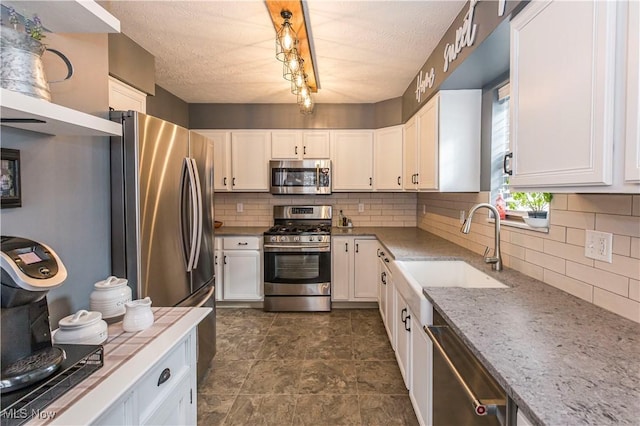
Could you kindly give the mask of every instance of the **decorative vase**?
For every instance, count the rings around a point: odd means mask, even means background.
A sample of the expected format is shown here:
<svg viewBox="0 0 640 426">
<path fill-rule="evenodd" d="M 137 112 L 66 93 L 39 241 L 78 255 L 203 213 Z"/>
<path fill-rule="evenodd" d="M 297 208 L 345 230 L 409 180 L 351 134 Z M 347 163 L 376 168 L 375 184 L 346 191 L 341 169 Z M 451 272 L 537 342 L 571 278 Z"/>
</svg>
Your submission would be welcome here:
<svg viewBox="0 0 640 426">
<path fill-rule="evenodd" d="M 27 34 L 21 33 L 9 27 L 2 25 L 0 29 L 0 87 L 51 102 L 49 84 L 69 79 L 73 74 L 73 66 L 67 57 L 57 50 L 48 48 L 38 40 L 34 39 Z M 42 61 L 42 55 L 48 50 L 60 57 L 67 67 L 67 76 L 62 80 L 48 82 L 46 78 Z"/>
</svg>

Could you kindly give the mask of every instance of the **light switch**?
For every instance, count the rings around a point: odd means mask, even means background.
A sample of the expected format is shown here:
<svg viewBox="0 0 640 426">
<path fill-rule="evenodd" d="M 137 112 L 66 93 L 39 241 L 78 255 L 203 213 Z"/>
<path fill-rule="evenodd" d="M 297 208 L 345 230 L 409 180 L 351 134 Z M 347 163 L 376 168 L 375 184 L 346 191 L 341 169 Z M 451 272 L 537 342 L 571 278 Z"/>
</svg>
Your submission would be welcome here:
<svg viewBox="0 0 640 426">
<path fill-rule="evenodd" d="M 589 258 L 612 263 L 612 234 L 610 233 L 588 230 L 586 230 L 585 245 L 585 256 Z"/>
<path fill-rule="evenodd" d="M 236 209 L 238 213 L 242 213 L 243 211 L 243 203 L 237 203 L 237 209 Z"/>
<path fill-rule="evenodd" d="M 362 213 L 363 211 L 364 213 L 364 203 L 359 203 L 358 206 L 358 212 Z"/>
</svg>

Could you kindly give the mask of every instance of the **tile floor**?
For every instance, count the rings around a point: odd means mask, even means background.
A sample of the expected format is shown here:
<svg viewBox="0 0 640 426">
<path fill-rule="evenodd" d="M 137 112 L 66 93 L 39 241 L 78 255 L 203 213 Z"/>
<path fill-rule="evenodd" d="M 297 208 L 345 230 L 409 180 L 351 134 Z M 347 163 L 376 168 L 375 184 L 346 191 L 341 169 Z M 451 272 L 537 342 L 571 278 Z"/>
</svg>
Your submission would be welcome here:
<svg viewBox="0 0 640 426">
<path fill-rule="evenodd" d="M 268 313 L 255 309 L 232 309 L 218 308 L 217 313 L 217 351 L 210 374 L 198 388 L 198 425 L 204 425 L 414 425 L 418 424 L 391 347 L 377 309 L 335 310 L 329 313 Z"/>
</svg>

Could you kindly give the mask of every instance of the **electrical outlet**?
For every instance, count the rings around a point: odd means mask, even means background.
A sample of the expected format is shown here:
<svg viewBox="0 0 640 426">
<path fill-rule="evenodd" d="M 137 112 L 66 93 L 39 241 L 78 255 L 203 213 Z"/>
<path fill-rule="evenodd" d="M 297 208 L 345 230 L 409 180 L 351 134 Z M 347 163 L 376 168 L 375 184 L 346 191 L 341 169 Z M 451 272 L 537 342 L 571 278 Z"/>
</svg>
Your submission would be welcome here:
<svg viewBox="0 0 640 426">
<path fill-rule="evenodd" d="M 358 212 L 362 213 L 363 211 L 364 213 L 364 203 L 359 203 L 358 206 Z"/>
<path fill-rule="evenodd" d="M 585 237 L 585 256 L 589 258 L 612 263 L 612 234 L 610 233 L 596 231 L 586 230 Z"/>
<path fill-rule="evenodd" d="M 242 213 L 243 211 L 243 203 L 237 203 L 236 210 L 238 213 Z"/>
<path fill-rule="evenodd" d="M 460 220 L 459 218 L 460 224 L 463 224 L 465 220 L 466 214 L 465 210 L 460 210 Z"/>
</svg>

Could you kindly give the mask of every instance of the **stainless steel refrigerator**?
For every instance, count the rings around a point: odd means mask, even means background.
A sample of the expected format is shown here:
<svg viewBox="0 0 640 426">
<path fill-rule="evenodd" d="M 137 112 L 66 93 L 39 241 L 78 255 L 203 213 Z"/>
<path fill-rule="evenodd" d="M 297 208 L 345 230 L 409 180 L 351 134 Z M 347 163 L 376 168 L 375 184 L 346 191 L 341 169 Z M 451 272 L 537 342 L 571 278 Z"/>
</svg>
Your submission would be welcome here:
<svg viewBox="0 0 640 426">
<path fill-rule="evenodd" d="M 215 353 L 214 240 L 213 142 L 194 132 L 155 117 L 132 111 L 111 111 L 111 120 L 122 124 L 122 137 L 111 137 L 111 167 L 112 275 L 128 278 L 134 298 L 150 297 L 154 306 L 206 306 L 214 309 L 198 327 L 198 380 L 204 376 Z"/>
</svg>

